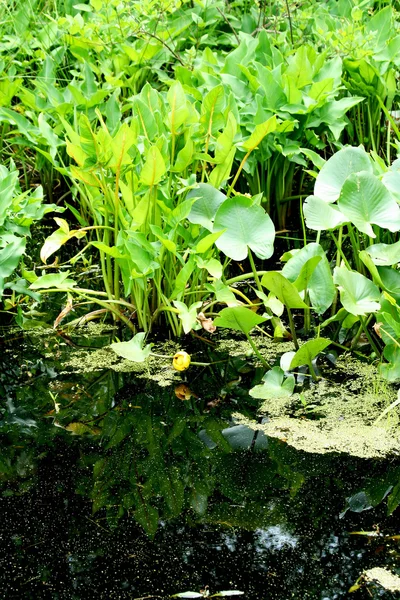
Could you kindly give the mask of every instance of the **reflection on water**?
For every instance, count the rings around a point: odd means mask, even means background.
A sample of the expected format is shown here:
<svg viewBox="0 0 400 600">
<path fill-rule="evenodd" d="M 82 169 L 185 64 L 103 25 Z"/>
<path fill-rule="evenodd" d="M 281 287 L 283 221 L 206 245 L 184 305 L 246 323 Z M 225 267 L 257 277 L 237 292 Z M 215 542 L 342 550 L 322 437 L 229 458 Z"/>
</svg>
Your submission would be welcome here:
<svg viewBox="0 0 400 600">
<path fill-rule="evenodd" d="M 246 600 L 348 598 L 348 590 L 366 568 L 388 565 L 393 572 L 400 569 L 398 540 L 348 534 L 357 531 L 400 534 L 397 513 L 386 518 L 385 493 L 399 481 L 399 465 L 328 455 L 317 456 L 294 450 L 282 440 L 270 439 L 234 422 L 230 413 L 238 409 L 254 415 L 254 401 L 245 394 L 246 383 L 227 394 L 227 382 L 238 380 L 237 364 L 224 365 L 225 373 L 206 371 L 190 384 L 194 394 L 184 401 L 172 386 L 162 388 L 145 379 L 106 370 L 80 374 L 63 372 L 63 347 L 51 350 L 57 361 L 42 353 L 36 345 L 2 345 L 0 384 L 1 403 L 0 508 L 3 522 L 0 534 L 0 580 L 3 598 L 113 599 L 160 598 L 188 590 L 244 590 Z M 397 597 L 371 585 L 349 595 L 355 598 Z M 224 395 L 218 395 L 218 387 L 224 386 Z"/>
</svg>

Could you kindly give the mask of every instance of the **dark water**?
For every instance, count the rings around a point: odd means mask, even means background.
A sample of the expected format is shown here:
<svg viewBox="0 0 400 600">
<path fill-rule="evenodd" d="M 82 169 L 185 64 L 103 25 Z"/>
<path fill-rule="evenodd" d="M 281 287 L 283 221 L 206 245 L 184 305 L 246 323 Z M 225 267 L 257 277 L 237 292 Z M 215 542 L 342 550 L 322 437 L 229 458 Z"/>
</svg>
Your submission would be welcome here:
<svg viewBox="0 0 400 600">
<path fill-rule="evenodd" d="M 269 439 L 235 423 L 230 414 L 235 410 L 250 415 L 255 412 L 246 391 L 245 377 L 240 386 L 231 385 L 240 366 L 234 364 L 198 374 L 189 385 L 196 397 L 183 401 L 177 397 L 174 386 L 163 388 L 149 380 L 111 371 L 61 375 L 65 350 L 75 351 L 51 340 L 21 340 L 3 339 L 0 349 L 0 522 L 0 599 L 116 599 L 163 598 L 184 591 L 214 593 L 225 590 L 243 590 L 245 600 L 368 598 L 393 598 L 400 597 L 371 584 L 349 595 L 348 591 L 365 569 L 380 565 L 400 574 L 399 540 L 383 537 L 400 534 L 399 508 L 388 518 L 385 493 L 400 480 L 400 466 L 393 461 L 372 461 L 331 454 L 317 456 L 292 449 L 283 440 Z M 351 535 L 360 531 L 380 533 L 374 536 Z M 108 340 L 103 336 L 89 342 L 100 345 Z"/>
</svg>

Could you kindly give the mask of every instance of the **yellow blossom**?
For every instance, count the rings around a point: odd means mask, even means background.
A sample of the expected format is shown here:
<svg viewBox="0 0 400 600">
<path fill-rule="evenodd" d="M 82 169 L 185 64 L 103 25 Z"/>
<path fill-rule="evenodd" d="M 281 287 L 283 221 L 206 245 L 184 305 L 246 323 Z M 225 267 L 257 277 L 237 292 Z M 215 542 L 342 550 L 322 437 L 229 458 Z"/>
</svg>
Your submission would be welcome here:
<svg viewBox="0 0 400 600">
<path fill-rule="evenodd" d="M 172 363 L 174 368 L 179 371 L 183 371 L 187 369 L 189 366 L 191 361 L 191 357 L 190 356 L 187 352 L 183 351 L 179 351 L 174 355 Z"/>
</svg>

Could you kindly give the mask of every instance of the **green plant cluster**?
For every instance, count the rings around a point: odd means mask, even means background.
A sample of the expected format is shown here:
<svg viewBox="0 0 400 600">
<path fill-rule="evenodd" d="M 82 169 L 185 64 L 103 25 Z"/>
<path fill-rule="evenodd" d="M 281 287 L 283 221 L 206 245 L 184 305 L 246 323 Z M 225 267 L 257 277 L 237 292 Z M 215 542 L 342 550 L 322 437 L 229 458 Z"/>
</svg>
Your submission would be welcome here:
<svg viewBox="0 0 400 600">
<path fill-rule="evenodd" d="M 255 327 L 279 338 L 291 335 L 296 351 L 289 368 L 306 364 L 315 379 L 315 357 L 330 343 L 357 351 L 363 341 L 377 360 L 382 358 L 381 375 L 391 381 L 400 380 L 399 235 L 400 228 L 397 105 L 399 18 L 395 5 L 370 0 L 310 1 L 301 6 L 284 0 L 274 3 L 173 1 L 157 3 L 131 0 L 92 0 L 83 3 L 26 1 L 4 8 L 0 49 L 0 150 L 4 173 L 20 171 L 24 202 L 10 205 L 0 250 L 0 269 L 4 307 L 15 311 L 23 324 L 36 300 L 55 293 L 65 294 L 68 302 L 57 323 L 75 306 L 84 306 L 92 319 L 110 313 L 115 321 L 121 321 L 134 333 L 162 327 L 175 336 L 222 327 L 244 332 L 264 367 L 271 368 L 257 349 L 249 332 Z M 33 217 L 29 211 L 40 182 L 46 197 L 65 213 L 44 243 L 35 270 L 27 272 L 21 263 L 28 231 L 12 232 L 11 223 L 24 216 L 27 225 L 48 211 L 42 207 Z M 300 346 L 299 331 L 307 337 L 316 329 L 317 337 Z M 274 247 L 286 249 L 278 270 Z"/>
</svg>

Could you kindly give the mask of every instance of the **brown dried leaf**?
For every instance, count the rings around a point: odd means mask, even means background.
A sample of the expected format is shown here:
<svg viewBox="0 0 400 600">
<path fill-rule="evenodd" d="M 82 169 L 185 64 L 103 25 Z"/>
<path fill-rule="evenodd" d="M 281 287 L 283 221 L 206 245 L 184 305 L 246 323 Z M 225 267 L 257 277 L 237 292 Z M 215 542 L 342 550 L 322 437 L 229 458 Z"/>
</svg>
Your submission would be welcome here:
<svg viewBox="0 0 400 600">
<path fill-rule="evenodd" d="M 69 313 L 72 309 L 73 307 L 73 303 L 72 298 L 68 298 L 66 306 L 65 306 L 55 320 L 53 326 L 54 329 L 56 329 L 60 323 Z"/>
<path fill-rule="evenodd" d="M 200 312 L 197 316 L 197 319 L 205 330 L 211 333 L 215 332 L 217 328 L 216 327 L 213 323 L 213 321 L 211 318 L 207 318 L 204 314 L 204 313 Z"/>
</svg>

